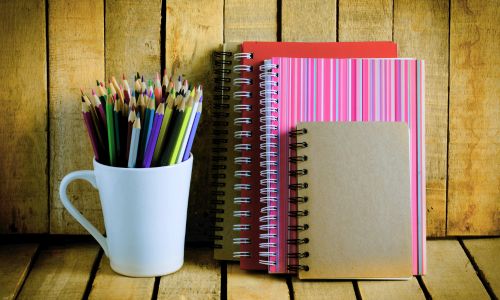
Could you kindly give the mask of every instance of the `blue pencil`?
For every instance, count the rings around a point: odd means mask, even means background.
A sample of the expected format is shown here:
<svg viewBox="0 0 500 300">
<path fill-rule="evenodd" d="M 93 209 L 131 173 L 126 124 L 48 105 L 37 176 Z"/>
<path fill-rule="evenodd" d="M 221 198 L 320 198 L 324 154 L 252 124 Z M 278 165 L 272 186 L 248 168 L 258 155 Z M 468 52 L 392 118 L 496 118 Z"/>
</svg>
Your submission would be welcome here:
<svg viewBox="0 0 500 300">
<path fill-rule="evenodd" d="M 192 127 L 191 131 L 189 135 L 189 139 L 184 154 L 182 161 L 184 161 L 188 159 L 190 155 L 190 153 L 199 122 L 201 116 L 202 108 L 202 97 L 201 97 Z"/>
</svg>

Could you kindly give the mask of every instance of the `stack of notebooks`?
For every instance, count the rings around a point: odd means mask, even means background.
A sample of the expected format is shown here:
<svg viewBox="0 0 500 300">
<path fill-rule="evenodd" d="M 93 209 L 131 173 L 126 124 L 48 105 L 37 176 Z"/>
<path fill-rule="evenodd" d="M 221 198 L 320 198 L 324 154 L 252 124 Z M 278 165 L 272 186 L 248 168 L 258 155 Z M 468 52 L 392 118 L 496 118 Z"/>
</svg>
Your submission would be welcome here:
<svg viewBox="0 0 500 300">
<path fill-rule="evenodd" d="M 302 279 L 383 278 L 404 278 L 425 273 L 425 239 L 424 62 L 416 59 L 397 58 L 397 45 L 390 42 L 313 43 L 245 42 L 241 44 L 224 44 L 214 55 L 215 89 L 214 93 L 212 154 L 214 222 L 214 258 L 221 260 L 238 260 L 243 270 L 266 270 L 270 273 L 297 273 Z"/>
</svg>

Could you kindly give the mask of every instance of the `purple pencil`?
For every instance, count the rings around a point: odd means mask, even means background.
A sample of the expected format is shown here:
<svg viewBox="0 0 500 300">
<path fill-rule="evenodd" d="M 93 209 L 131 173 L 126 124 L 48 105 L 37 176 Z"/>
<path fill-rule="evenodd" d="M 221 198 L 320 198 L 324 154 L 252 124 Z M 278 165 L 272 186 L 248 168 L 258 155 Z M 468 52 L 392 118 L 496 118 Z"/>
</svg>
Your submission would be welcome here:
<svg viewBox="0 0 500 300">
<path fill-rule="evenodd" d="M 143 168 L 147 168 L 151 167 L 151 163 L 154 151 L 157 141 L 164 115 L 164 103 L 160 103 L 158 107 L 154 116 L 153 126 L 152 127 L 150 137 L 146 148 L 145 155 L 143 161 Z"/>
<path fill-rule="evenodd" d="M 91 142 L 95 157 L 96 161 L 99 161 L 99 154 L 96 136 L 93 125 L 90 113 L 90 108 L 88 104 L 84 102 L 82 102 L 82 113 L 84 118 L 84 122 L 86 126 Z"/>
<path fill-rule="evenodd" d="M 190 155 L 190 153 L 199 122 L 201 116 L 202 106 L 202 98 L 200 98 L 200 101 L 193 123 L 186 148 L 182 161 L 184 161 L 188 159 Z"/>
</svg>

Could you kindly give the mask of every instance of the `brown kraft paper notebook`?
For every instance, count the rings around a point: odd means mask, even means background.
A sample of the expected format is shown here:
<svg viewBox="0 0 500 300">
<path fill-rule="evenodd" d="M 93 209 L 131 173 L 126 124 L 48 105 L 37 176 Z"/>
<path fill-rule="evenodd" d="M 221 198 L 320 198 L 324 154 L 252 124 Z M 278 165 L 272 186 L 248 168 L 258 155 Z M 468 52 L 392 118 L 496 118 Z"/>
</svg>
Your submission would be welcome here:
<svg viewBox="0 0 500 300">
<path fill-rule="evenodd" d="M 412 277 L 411 227 L 409 129 L 405 123 L 365 122 L 339 123 L 331 122 L 308 122 L 297 125 L 297 143 L 306 143 L 304 148 L 297 149 L 297 170 L 303 170 L 304 175 L 298 175 L 299 195 L 305 202 L 299 204 L 298 221 L 306 229 L 299 232 L 299 263 L 297 267 L 300 279 L 340 279 L 344 278 L 371 279 L 399 279 Z"/>
</svg>

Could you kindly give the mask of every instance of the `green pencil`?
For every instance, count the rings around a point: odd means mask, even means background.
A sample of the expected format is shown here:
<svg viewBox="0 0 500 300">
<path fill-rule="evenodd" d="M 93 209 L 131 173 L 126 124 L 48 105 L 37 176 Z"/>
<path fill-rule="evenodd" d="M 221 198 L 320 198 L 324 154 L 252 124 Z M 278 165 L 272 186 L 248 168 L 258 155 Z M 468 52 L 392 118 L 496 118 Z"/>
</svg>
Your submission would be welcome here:
<svg viewBox="0 0 500 300">
<path fill-rule="evenodd" d="M 160 165 L 162 166 L 169 165 L 170 159 L 172 155 L 177 138 L 181 129 L 184 115 L 186 102 L 182 100 L 182 103 L 175 108 L 176 119 L 172 121 L 174 121 L 173 126 L 171 133 L 168 137 L 166 149 L 163 152 L 161 159 Z"/>
<path fill-rule="evenodd" d="M 114 122 L 115 141 L 116 153 L 117 159 L 120 160 L 120 165 L 121 163 L 121 155 L 120 130 L 120 126 L 121 110 L 119 106 L 119 102 L 120 100 L 116 98 L 115 100 L 114 111 L 114 116 L 113 114 Z"/>
<path fill-rule="evenodd" d="M 166 135 L 170 120 L 172 115 L 174 102 L 174 98 L 169 96 L 166 105 L 165 114 L 162 123 L 156 147 L 153 156 L 153 158 L 151 166 L 156 166 L 160 158 L 160 154 L 161 154 L 164 148 L 164 144 L 166 140 Z"/>
<path fill-rule="evenodd" d="M 113 105 L 111 96 L 111 92 L 109 88 L 108 89 L 108 95 L 105 100 L 106 100 L 106 114 L 107 126 L 107 130 L 109 149 L 110 165 L 115 167 L 116 163 L 115 143 L 114 130 L 113 109 Z"/>
<path fill-rule="evenodd" d="M 193 100 L 194 96 L 192 92 L 189 96 L 189 100 L 188 100 L 186 105 L 186 109 L 182 116 L 182 120 L 181 127 L 179 131 L 177 136 L 175 136 L 175 142 L 173 150 L 169 160 L 169 165 L 175 164 L 177 162 L 177 158 L 179 155 L 180 150 L 188 124 L 192 112 L 193 104 Z"/>
</svg>

